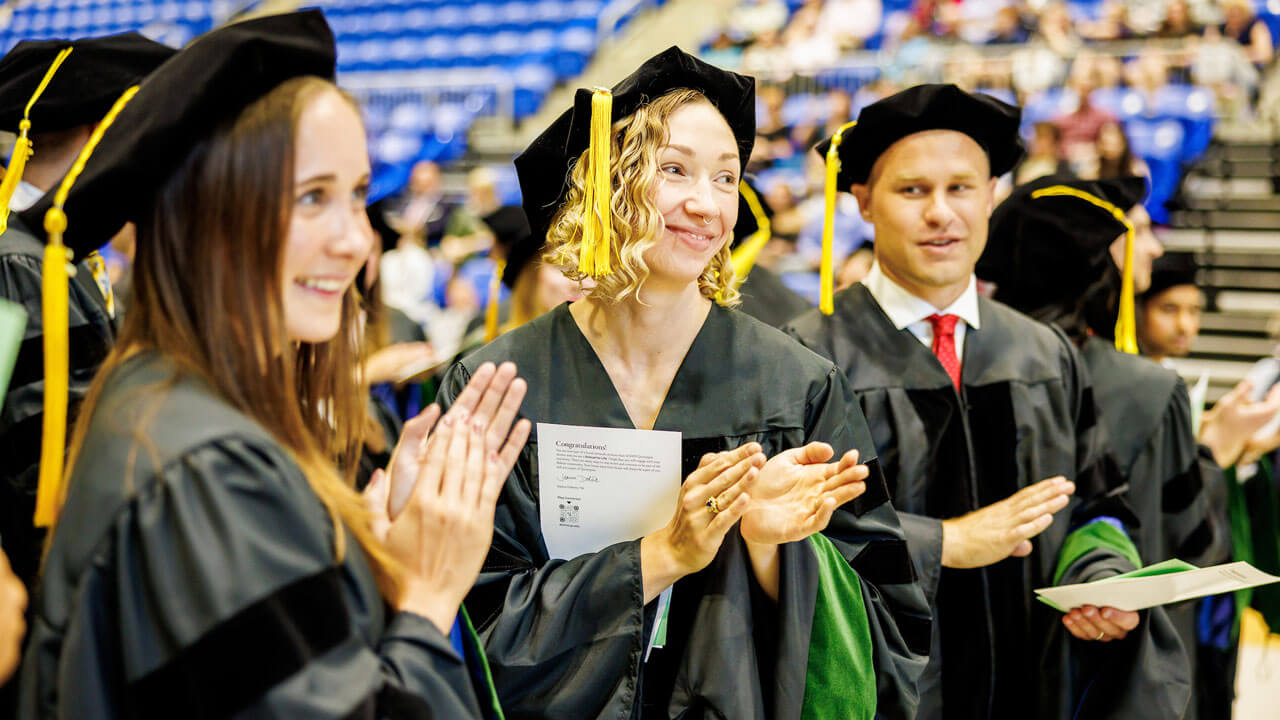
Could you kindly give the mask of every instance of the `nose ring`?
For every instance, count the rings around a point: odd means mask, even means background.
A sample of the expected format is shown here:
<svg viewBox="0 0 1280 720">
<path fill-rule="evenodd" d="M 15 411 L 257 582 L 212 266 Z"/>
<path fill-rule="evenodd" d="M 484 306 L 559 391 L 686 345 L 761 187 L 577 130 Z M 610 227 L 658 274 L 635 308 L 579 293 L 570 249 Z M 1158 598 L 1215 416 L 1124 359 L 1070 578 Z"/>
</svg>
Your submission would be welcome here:
<svg viewBox="0 0 1280 720">
<path fill-rule="evenodd" d="M 704 218 L 703 222 L 705 223 L 703 224 L 709 225 L 713 222 L 711 218 Z"/>
</svg>

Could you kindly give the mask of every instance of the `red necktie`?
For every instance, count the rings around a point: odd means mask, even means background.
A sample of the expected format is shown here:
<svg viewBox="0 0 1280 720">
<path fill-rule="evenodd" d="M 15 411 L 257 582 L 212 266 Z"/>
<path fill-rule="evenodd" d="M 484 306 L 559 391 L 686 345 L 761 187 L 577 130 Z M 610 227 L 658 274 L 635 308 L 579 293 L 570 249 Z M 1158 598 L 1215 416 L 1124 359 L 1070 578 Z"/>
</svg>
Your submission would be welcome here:
<svg viewBox="0 0 1280 720">
<path fill-rule="evenodd" d="M 955 329 L 959 316 L 950 314 L 944 315 L 934 314 L 927 318 L 931 325 L 933 333 L 932 350 L 953 382 L 958 392 L 961 386 L 961 364 L 956 352 L 955 341 Z"/>
</svg>

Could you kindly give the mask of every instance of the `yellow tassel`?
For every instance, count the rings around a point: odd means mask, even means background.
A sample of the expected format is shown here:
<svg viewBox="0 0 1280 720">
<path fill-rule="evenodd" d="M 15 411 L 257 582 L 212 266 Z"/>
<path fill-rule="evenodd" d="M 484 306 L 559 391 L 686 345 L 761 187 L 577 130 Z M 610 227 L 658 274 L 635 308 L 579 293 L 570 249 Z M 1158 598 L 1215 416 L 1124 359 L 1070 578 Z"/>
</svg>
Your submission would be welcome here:
<svg viewBox="0 0 1280 720">
<path fill-rule="evenodd" d="M 25 107 L 23 119 L 19 123 L 19 135 L 13 151 L 10 163 L 0 184 L 0 234 L 6 230 L 9 212 L 9 204 L 23 176 L 26 164 L 33 151 L 29 135 L 31 124 L 29 117 L 32 108 L 68 55 L 72 52 L 73 48 L 68 47 L 59 52 Z"/>
<path fill-rule="evenodd" d="M 485 326 L 486 330 L 485 339 L 486 343 L 491 342 L 498 337 L 499 323 L 499 303 L 501 280 L 505 267 L 505 261 L 495 258 L 495 268 L 490 280 L 485 315 Z"/>
<path fill-rule="evenodd" d="M 1123 211 L 1112 203 L 1086 192 L 1067 186 L 1059 185 L 1041 189 L 1032 193 L 1032 199 L 1055 196 L 1065 196 L 1074 197 L 1090 203 L 1108 212 L 1125 227 L 1125 257 L 1122 272 L 1122 284 L 1115 330 L 1115 345 L 1117 350 L 1129 354 L 1138 354 L 1136 331 L 1133 267 L 1133 259 L 1135 236 L 1135 230 Z"/>
<path fill-rule="evenodd" d="M 831 315 L 834 311 L 834 272 L 832 252 L 833 230 L 836 198 L 839 190 L 837 183 L 840 167 L 839 148 L 845 132 L 858 124 L 854 121 L 841 126 L 832 137 L 826 156 L 825 204 L 820 271 L 820 296 L 819 307 L 822 314 Z"/>
<path fill-rule="evenodd" d="M 585 211 L 583 237 L 579 263 L 579 272 L 587 276 L 598 278 L 611 273 L 611 251 L 612 237 L 611 214 L 611 191 L 612 187 L 610 175 L 611 153 L 612 97 L 610 91 L 597 87 L 593 93 L 584 199 Z"/>
<path fill-rule="evenodd" d="M 757 230 L 731 253 L 731 262 L 735 275 L 735 287 L 741 286 L 753 268 L 759 253 L 772 237 L 771 222 L 754 190 L 745 181 L 740 183 L 740 191 L 757 223 Z"/>
<path fill-rule="evenodd" d="M 107 129 L 139 88 L 135 86 L 126 90 L 99 124 L 64 178 L 43 221 L 48 236 L 43 265 L 43 319 L 45 366 L 45 389 L 42 449 L 34 524 L 38 527 L 49 527 L 55 522 L 64 497 L 63 479 L 69 375 L 68 326 L 68 278 L 74 271 L 72 253 L 62 242 L 68 222 L 64 207 L 72 185 L 84 169 L 86 163 Z"/>
</svg>

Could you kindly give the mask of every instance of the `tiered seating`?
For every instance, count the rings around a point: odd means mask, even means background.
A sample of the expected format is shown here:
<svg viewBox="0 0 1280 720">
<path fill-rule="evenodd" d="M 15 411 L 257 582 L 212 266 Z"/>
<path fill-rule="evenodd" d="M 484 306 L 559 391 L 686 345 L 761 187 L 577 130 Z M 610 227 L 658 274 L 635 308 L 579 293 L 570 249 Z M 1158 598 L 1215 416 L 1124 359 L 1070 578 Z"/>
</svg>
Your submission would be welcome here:
<svg viewBox="0 0 1280 720">
<path fill-rule="evenodd" d="M 239 11 L 256 4 L 256 0 L 26 0 L 18 3 L 7 27 L 0 28 L 0 42 L 6 52 L 21 40 L 97 36 L 130 31 L 140 31 L 155 39 L 177 47 L 183 45 L 196 35 L 207 31 Z"/>
</svg>

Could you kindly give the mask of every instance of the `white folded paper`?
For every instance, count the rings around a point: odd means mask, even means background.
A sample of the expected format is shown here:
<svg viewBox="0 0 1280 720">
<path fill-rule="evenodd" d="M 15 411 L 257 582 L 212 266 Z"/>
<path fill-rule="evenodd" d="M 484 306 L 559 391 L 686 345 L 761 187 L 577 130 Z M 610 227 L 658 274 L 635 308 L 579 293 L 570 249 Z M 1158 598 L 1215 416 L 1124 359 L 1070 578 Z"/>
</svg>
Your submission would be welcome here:
<svg viewBox="0 0 1280 720">
<path fill-rule="evenodd" d="M 1132 611 L 1229 592 L 1280 581 L 1280 577 L 1273 576 L 1258 570 L 1246 562 L 1236 562 L 1204 568 L 1196 568 L 1188 564 L 1169 561 L 1157 566 L 1094 582 L 1038 589 L 1034 590 L 1041 600 L 1061 611 L 1088 605 Z"/>
</svg>

